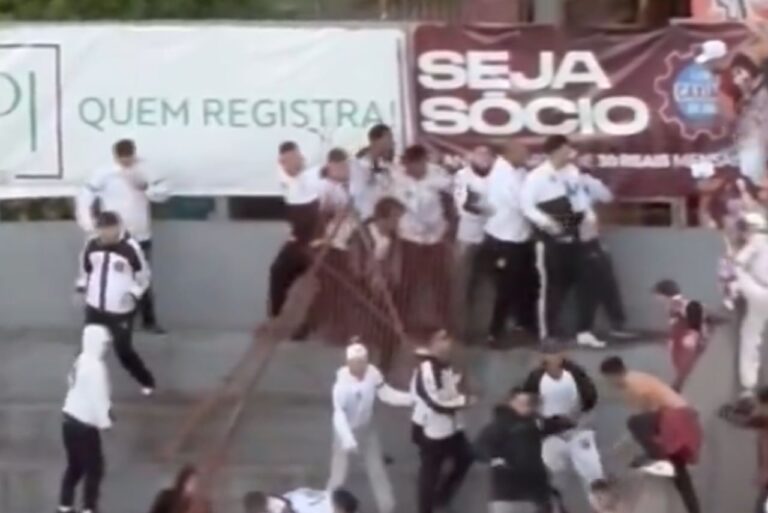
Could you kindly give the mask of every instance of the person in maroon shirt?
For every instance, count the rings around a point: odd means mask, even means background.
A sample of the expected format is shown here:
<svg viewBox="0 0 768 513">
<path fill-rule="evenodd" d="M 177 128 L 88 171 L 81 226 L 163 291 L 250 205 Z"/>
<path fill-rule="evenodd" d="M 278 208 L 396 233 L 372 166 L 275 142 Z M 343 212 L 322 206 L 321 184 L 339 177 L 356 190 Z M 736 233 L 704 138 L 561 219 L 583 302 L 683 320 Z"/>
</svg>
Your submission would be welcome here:
<svg viewBox="0 0 768 513">
<path fill-rule="evenodd" d="M 703 306 L 700 302 L 687 299 L 683 296 L 677 283 L 672 280 L 666 279 L 657 283 L 653 290 L 656 296 L 662 300 L 668 309 L 669 317 L 669 346 L 671 359 L 675 372 L 675 377 L 672 384 L 674 390 L 680 391 L 684 383 L 702 352 L 705 345 L 705 319 Z"/>
<path fill-rule="evenodd" d="M 757 430 L 758 468 L 758 477 L 759 493 L 755 513 L 765 513 L 768 509 L 768 387 L 763 387 L 758 391 L 756 399 L 749 411 L 732 404 L 727 404 L 720 409 L 720 416 L 735 426 L 747 429 Z"/>
</svg>

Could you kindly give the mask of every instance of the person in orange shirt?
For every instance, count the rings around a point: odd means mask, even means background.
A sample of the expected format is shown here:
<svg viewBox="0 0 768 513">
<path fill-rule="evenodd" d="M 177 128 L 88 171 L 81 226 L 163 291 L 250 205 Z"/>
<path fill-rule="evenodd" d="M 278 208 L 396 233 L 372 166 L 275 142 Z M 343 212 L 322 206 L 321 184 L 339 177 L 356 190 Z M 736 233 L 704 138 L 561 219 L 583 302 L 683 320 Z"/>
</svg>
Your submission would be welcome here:
<svg viewBox="0 0 768 513">
<path fill-rule="evenodd" d="M 699 501 L 688 468 L 698 460 L 702 437 L 698 414 L 681 395 L 660 379 L 652 375 L 628 369 L 620 357 L 614 356 L 604 360 L 601 365 L 601 372 L 609 382 L 623 392 L 628 403 L 639 411 L 628 419 L 627 423 L 630 434 L 646 453 L 632 464 L 642 471 L 659 476 L 672 477 L 688 513 L 700 513 Z"/>
</svg>

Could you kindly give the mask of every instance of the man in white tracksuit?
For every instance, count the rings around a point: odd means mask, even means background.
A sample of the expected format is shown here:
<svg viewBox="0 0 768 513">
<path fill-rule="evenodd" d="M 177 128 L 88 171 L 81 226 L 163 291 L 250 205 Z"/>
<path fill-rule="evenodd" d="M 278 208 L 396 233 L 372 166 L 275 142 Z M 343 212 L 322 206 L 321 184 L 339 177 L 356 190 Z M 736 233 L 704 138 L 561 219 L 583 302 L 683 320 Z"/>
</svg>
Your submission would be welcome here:
<svg viewBox="0 0 768 513">
<path fill-rule="evenodd" d="M 739 372 L 743 398 L 752 399 L 757 388 L 761 362 L 761 352 L 763 336 L 768 317 L 768 224 L 763 213 L 749 213 L 744 217 L 749 229 L 747 244 L 735 255 L 735 265 L 736 285 L 746 302 L 746 311 L 740 328 Z"/>
<path fill-rule="evenodd" d="M 414 403 L 411 394 L 396 390 L 386 384 L 380 370 L 368 362 L 368 351 L 361 343 L 353 343 L 347 348 L 346 355 L 347 364 L 338 370 L 333 390 L 333 415 L 334 437 L 330 476 L 326 489 L 330 491 L 340 488 L 345 482 L 348 471 L 348 461 L 350 453 L 360 452 L 363 457 L 379 513 L 393 513 L 395 509 L 395 501 L 390 481 L 386 471 L 379 438 L 373 422 L 374 406 L 377 398 L 393 406 L 411 407 Z"/>
<path fill-rule="evenodd" d="M 75 492 L 78 484 L 84 479 L 83 508 L 82 513 L 97 513 L 100 487 L 104 471 L 104 459 L 101 444 L 100 431 L 108 429 L 112 426 L 110 388 L 108 370 L 104 360 L 111 338 L 108 328 L 98 325 L 85 325 L 82 338 L 82 349 L 69 375 L 69 387 L 63 409 L 63 440 L 67 458 L 67 467 L 62 479 L 58 513 L 75 512 Z"/>
</svg>

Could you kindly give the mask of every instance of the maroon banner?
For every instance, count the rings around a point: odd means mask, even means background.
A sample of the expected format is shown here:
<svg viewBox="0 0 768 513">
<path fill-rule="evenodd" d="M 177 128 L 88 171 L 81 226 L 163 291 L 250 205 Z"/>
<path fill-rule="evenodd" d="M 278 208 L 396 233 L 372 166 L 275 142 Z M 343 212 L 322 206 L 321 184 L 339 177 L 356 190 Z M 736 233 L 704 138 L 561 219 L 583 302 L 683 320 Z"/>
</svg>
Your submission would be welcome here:
<svg viewBox="0 0 768 513">
<path fill-rule="evenodd" d="M 568 34 L 550 26 L 472 27 L 433 25 L 418 26 L 413 36 L 412 72 L 417 132 L 421 141 L 441 151 L 459 152 L 481 143 L 501 143 L 514 137 L 530 145 L 534 153 L 547 135 L 560 134 L 570 136 L 580 150 L 580 164 L 609 182 L 618 194 L 630 196 L 685 196 L 696 191 L 688 166 L 697 159 L 713 159 L 720 168 L 735 164 L 731 148 L 733 123 L 720 101 L 717 74 L 695 60 L 705 40 L 719 38 L 734 46 L 748 38 L 748 30 L 741 24 L 673 25 L 659 30 L 593 29 L 581 34 Z"/>
</svg>

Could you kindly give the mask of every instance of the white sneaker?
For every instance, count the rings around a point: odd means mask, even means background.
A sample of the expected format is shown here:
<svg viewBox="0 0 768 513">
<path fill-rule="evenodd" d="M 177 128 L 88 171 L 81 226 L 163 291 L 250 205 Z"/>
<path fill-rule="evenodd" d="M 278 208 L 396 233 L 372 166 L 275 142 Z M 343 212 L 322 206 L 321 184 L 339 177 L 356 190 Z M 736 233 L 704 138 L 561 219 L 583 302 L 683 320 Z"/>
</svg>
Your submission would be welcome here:
<svg viewBox="0 0 768 513">
<path fill-rule="evenodd" d="M 585 347 L 596 348 L 606 348 L 606 343 L 598 339 L 590 332 L 583 332 L 578 334 L 576 338 L 577 344 Z"/>
<path fill-rule="evenodd" d="M 653 475 L 661 477 L 670 477 L 670 478 L 675 476 L 675 470 L 673 465 L 668 461 L 662 460 L 658 460 L 650 463 L 644 466 L 640 467 L 640 471 Z"/>
<path fill-rule="evenodd" d="M 142 388 L 141 392 L 144 396 L 148 397 L 153 395 L 155 391 L 154 388 L 146 387 L 144 388 Z"/>
</svg>

